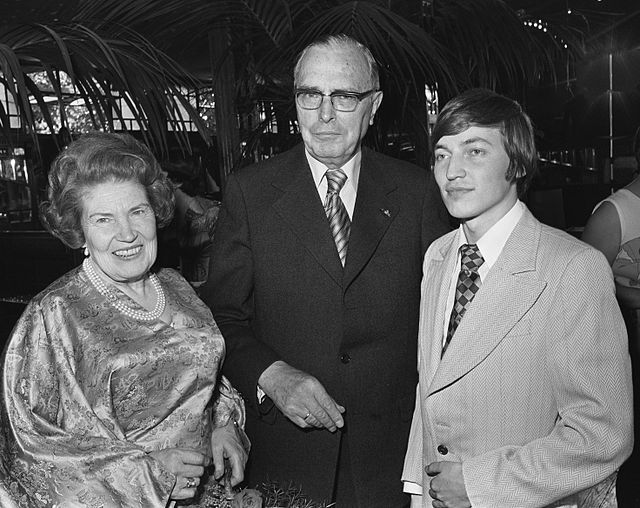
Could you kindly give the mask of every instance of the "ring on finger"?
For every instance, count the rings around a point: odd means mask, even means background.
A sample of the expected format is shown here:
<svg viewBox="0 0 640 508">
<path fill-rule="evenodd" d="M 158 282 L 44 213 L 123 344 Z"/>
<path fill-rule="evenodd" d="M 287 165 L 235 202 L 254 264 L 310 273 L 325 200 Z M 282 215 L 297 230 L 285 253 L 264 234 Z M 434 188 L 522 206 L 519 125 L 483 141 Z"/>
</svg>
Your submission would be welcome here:
<svg viewBox="0 0 640 508">
<path fill-rule="evenodd" d="M 196 487 L 197 483 L 197 482 L 196 478 L 191 477 L 187 477 L 186 480 L 185 488 L 192 488 Z"/>
<path fill-rule="evenodd" d="M 304 417 L 303 419 L 306 420 L 312 415 L 310 414 L 312 413 L 308 412 L 307 413 Z"/>
</svg>

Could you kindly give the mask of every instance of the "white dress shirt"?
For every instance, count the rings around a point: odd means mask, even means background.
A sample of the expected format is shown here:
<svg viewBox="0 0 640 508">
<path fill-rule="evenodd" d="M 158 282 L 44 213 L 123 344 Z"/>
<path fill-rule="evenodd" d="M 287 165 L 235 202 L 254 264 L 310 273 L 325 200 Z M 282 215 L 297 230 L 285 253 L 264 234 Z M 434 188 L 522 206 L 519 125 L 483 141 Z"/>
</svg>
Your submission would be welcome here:
<svg viewBox="0 0 640 508">
<path fill-rule="evenodd" d="M 513 207 L 480 238 L 476 243 L 485 262 L 478 269 L 481 282 L 485 280 L 490 270 L 497 260 L 513 230 L 524 213 L 525 207 L 521 201 L 517 200 Z M 456 266 L 451 275 L 451 279 L 443 323 L 443 345 L 446 338 L 451 313 L 454 303 L 457 283 L 461 265 L 461 257 L 458 255 Z M 458 250 L 463 245 L 469 243 L 465 235 L 461 224 L 459 228 L 458 239 Z"/>
<path fill-rule="evenodd" d="M 358 151 L 354 156 L 341 167 L 347 177 L 347 179 L 343 187 L 340 191 L 339 195 L 346 209 L 350 219 L 353 219 L 353 214 L 355 206 L 360 169 L 361 155 L 361 151 Z M 323 204 L 325 201 L 328 185 L 325 173 L 329 169 L 325 165 L 313 157 L 305 150 L 306 155 L 318 193 Z"/>
</svg>

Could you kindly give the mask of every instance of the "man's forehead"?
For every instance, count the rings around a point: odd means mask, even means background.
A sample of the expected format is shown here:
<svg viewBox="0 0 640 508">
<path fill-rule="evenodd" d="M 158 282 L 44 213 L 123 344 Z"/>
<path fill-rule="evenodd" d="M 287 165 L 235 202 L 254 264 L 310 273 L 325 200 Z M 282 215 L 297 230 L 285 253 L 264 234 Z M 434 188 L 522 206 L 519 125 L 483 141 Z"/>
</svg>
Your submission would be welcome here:
<svg viewBox="0 0 640 508">
<path fill-rule="evenodd" d="M 442 136 L 438 141 L 438 144 L 450 142 L 465 144 L 476 142 L 486 142 L 492 144 L 497 140 L 502 141 L 503 135 L 501 127 L 494 125 L 483 126 L 479 125 L 472 125 L 459 132 Z"/>
<path fill-rule="evenodd" d="M 326 47 L 322 46 L 315 48 L 311 48 L 301 61 L 296 83 L 297 87 L 319 88 L 324 92 L 330 92 L 338 90 L 352 90 L 356 87 L 366 84 L 370 77 L 366 60 L 360 51 L 354 48 Z"/>
</svg>

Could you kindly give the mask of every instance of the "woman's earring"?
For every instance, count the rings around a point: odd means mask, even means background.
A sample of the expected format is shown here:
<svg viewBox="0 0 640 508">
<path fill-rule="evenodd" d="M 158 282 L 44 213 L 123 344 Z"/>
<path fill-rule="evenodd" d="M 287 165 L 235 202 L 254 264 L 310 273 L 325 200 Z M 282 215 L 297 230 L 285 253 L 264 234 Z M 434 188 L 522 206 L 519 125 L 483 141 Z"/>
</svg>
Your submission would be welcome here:
<svg viewBox="0 0 640 508">
<path fill-rule="evenodd" d="M 89 257 L 90 254 L 88 248 L 86 244 L 84 246 L 84 255 L 85 257 Z"/>
</svg>

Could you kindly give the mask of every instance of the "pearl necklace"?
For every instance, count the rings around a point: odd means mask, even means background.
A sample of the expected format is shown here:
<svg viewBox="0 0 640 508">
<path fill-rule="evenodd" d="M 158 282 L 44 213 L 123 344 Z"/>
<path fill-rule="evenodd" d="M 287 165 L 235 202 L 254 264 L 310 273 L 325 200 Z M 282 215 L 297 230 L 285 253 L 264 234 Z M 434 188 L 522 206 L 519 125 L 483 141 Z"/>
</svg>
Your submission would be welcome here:
<svg viewBox="0 0 640 508">
<path fill-rule="evenodd" d="M 145 311 L 133 309 L 122 302 L 114 292 L 112 288 L 109 288 L 96 272 L 92 263 L 89 258 L 85 258 L 82 266 L 84 271 L 95 288 L 117 309 L 128 317 L 139 320 L 148 322 L 157 320 L 164 312 L 166 301 L 163 289 L 158 278 L 155 274 L 151 273 L 149 278 L 157 294 L 157 301 L 155 307 L 152 311 Z"/>
</svg>

